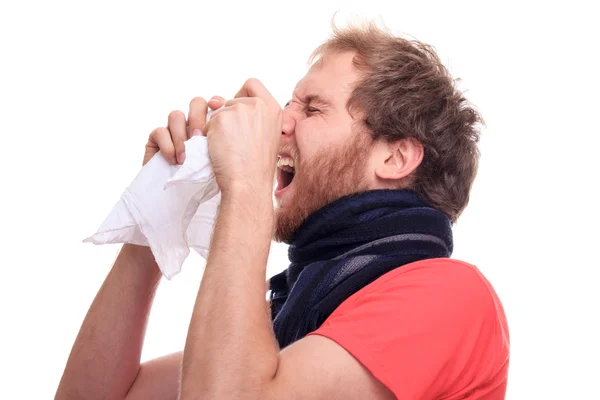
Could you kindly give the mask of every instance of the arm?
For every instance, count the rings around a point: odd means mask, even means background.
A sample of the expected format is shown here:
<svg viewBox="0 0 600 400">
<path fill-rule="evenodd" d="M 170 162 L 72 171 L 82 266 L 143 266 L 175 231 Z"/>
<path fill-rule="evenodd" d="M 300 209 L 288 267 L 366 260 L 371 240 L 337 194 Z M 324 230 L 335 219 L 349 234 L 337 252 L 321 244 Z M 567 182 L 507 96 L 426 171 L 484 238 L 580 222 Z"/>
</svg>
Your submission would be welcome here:
<svg viewBox="0 0 600 400">
<path fill-rule="evenodd" d="M 252 195 L 224 197 L 207 265 L 188 334 L 181 398 L 202 398 L 201 393 L 220 393 L 219 398 L 239 398 L 232 393 L 269 399 L 290 398 L 314 399 L 319 398 L 351 398 L 391 399 L 389 390 L 376 379 L 349 353 L 333 341 L 323 337 L 308 337 L 293 344 L 280 353 L 270 323 L 270 305 L 268 301 L 266 309 L 262 306 L 268 282 L 263 286 L 270 235 L 270 221 L 273 217 L 270 189 L 262 194 L 254 191 Z M 147 362 L 141 366 L 134 383 L 127 395 L 128 400 L 176 399 L 182 352 Z M 238 302 L 231 302 L 230 295 L 236 296 Z M 220 275 L 221 266 L 227 269 Z"/>
<path fill-rule="evenodd" d="M 139 372 L 132 386 L 127 395 L 127 400 L 157 400 L 176 399 L 178 395 L 181 373 L 181 368 L 183 353 L 182 351 L 145 362 L 140 367 Z M 270 317 L 270 301 L 267 299 L 266 306 L 267 312 Z M 267 291 L 269 286 L 269 280 L 266 283 Z"/>
<path fill-rule="evenodd" d="M 115 263 L 91 305 L 74 344 L 56 394 L 56 399 L 93 399 L 97 398 L 124 399 L 139 372 L 141 351 L 150 309 L 161 275 L 149 248 L 132 245 L 124 245 Z"/>
<path fill-rule="evenodd" d="M 99 398 L 122 399 L 130 393 L 128 398 L 159 399 L 176 398 L 179 381 L 181 353 L 176 353 L 145 363 L 140 367 L 140 356 L 150 309 L 161 275 L 149 248 L 131 245 L 124 245 L 114 265 L 88 311 L 71 352 L 56 394 L 56 399 L 78 399 Z M 167 127 L 155 129 L 150 135 L 143 160 L 144 165 L 159 151 L 174 164 L 184 162 L 184 143 L 188 137 L 186 125 L 189 125 L 190 133 L 198 133 L 204 127 L 208 105 L 215 110 L 224 105 L 224 99 L 217 96 L 208 103 L 198 96 L 191 101 L 187 124 L 182 112 L 172 112 L 169 116 Z"/>
<path fill-rule="evenodd" d="M 227 102 L 226 108 L 213 117 L 206 127 L 212 164 L 222 193 L 221 204 L 205 270 L 194 307 L 183 356 L 181 400 L 196 399 L 239 399 L 243 398 L 278 399 L 392 399 L 394 395 L 349 353 L 330 339 L 319 337 L 306 337 L 287 347 L 281 353 L 272 328 L 269 314 L 264 307 L 264 280 L 274 217 L 271 189 L 275 157 L 281 132 L 281 113 L 273 98 L 257 80 L 248 80 L 236 97 L 260 94 L 263 100 L 243 98 Z"/>
<path fill-rule="evenodd" d="M 334 341 L 321 336 L 310 336 L 297 341 L 280 352 L 270 321 L 270 314 L 264 310 L 264 280 L 273 214 L 267 193 L 263 201 L 252 201 L 253 195 L 237 196 L 244 201 L 223 198 L 209 257 L 194 309 L 183 356 L 181 400 L 196 399 L 227 399 L 258 398 L 267 400 L 288 398 L 307 399 L 368 399 L 391 400 L 395 398 L 389 389 L 373 376 L 370 371 L 348 352 Z"/>
<path fill-rule="evenodd" d="M 181 399 L 204 399 L 241 398 L 250 394 L 258 395 L 265 381 L 274 377 L 277 368 L 279 347 L 270 325 L 270 318 L 264 306 L 266 265 L 269 251 L 273 224 L 272 182 L 281 128 L 281 108 L 257 80 L 249 80 L 233 100 L 228 101 L 205 126 L 203 131 L 207 136 L 209 153 L 215 177 L 221 191 L 221 203 L 213 234 L 206 266 L 193 311 L 183 356 Z M 268 100 L 243 97 L 246 92 L 259 90 Z"/>
<path fill-rule="evenodd" d="M 270 318 L 264 304 L 264 279 L 266 272 L 266 264 L 270 243 L 273 210 L 269 202 L 270 194 L 266 191 L 263 198 L 253 202 L 252 195 L 245 194 L 234 198 L 223 197 L 206 267 L 193 312 L 183 357 L 181 399 L 216 399 L 241 398 L 249 393 L 248 388 L 260 389 L 265 382 L 274 376 L 277 368 L 279 349 L 270 325 Z"/>
</svg>

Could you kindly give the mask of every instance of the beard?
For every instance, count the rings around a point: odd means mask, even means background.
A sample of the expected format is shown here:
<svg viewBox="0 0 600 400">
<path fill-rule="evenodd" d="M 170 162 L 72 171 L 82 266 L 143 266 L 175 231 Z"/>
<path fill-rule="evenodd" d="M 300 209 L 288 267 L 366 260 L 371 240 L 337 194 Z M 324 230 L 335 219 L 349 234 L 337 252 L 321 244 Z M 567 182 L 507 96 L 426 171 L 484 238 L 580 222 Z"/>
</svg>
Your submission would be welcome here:
<svg viewBox="0 0 600 400">
<path fill-rule="evenodd" d="M 309 215 L 330 203 L 342 197 L 368 190 L 368 184 L 366 178 L 366 169 L 373 141 L 368 133 L 356 132 L 352 140 L 340 148 L 331 150 L 327 149 L 319 152 L 308 160 L 300 159 L 295 169 L 295 174 L 291 184 L 295 185 L 293 196 L 286 198 L 275 210 L 275 223 L 273 240 L 290 244 L 294 234 Z M 298 154 L 293 152 L 289 154 Z"/>
</svg>

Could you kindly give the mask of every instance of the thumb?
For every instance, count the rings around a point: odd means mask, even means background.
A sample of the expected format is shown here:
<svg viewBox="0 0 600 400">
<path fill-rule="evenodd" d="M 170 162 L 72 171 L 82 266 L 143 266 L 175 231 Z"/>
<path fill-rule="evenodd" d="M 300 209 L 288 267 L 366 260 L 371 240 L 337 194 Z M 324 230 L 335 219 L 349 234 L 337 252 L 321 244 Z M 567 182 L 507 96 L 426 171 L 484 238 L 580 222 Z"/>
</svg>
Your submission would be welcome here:
<svg viewBox="0 0 600 400">
<path fill-rule="evenodd" d="M 212 110 L 216 110 L 224 106 L 226 102 L 226 101 L 223 97 L 219 96 L 214 96 L 209 100 L 208 105 Z"/>
</svg>

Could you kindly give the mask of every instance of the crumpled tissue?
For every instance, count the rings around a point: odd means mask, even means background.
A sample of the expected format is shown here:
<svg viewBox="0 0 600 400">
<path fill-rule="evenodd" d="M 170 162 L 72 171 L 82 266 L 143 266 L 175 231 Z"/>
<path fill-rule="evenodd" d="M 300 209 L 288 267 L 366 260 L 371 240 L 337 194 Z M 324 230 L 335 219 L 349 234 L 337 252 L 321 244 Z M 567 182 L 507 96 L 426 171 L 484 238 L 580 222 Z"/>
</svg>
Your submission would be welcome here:
<svg viewBox="0 0 600 400">
<path fill-rule="evenodd" d="M 179 273 L 183 263 L 192 248 L 206 259 L 220 199 L 220 194 L 211 165 L 208 153 L 207 138 L 203 136 L 194 136 L 185 142 L 186 159 L 182 165 L 170 165 L 160 152 L 154 155 L 125 190 L 120 199 L 100 226 L 96 233 L 84 240 L 95 244 L 128 243 L 144 246 L 149 246 L 162 273 L 168 280 Z"/>
</svg>

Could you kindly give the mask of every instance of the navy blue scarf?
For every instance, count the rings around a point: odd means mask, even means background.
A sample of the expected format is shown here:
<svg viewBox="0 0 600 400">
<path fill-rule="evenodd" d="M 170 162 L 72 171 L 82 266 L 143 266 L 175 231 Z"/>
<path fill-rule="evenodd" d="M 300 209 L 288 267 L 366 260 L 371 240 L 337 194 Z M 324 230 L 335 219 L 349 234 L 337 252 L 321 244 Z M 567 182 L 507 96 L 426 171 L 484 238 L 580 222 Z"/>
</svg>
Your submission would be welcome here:
<svg viewBox="0 0 600 400">
<path fill-rule="evenodd" d="M 341 303 L 353 294 L 386 273 L 405 264 L 431 258 L 450 257 L 453 245 L 450 220 L 442 213 L 429 205 L 413 192 L 406 190 L 375 190 L 345 197 L 335 201 L 313 213 L 303 222 L 290 243 L 289 256 L 291 263 L 287 269 L 271 278 L 270 282 L 273 328 L 282 349 L 312 331 L 316 330 Z"/>
</svg>

